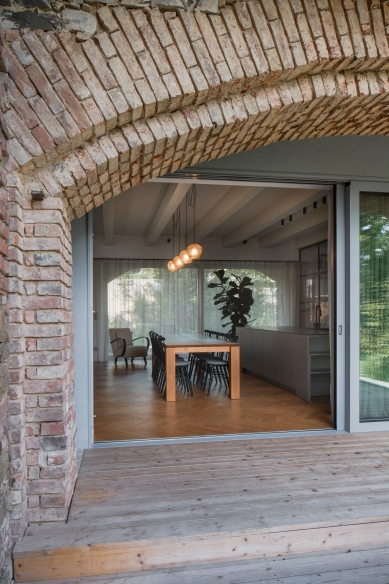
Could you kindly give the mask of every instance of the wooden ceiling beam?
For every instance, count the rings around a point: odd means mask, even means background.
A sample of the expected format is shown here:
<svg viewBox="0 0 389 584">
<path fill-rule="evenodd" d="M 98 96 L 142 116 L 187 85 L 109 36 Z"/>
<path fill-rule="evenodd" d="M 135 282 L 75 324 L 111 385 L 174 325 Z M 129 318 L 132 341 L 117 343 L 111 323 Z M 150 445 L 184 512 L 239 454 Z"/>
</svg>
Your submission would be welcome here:
<svg viewBox="0 0 389 584">
<path fill-rule="evenodd" d="M 315 201 L 321 191 L 320 189 L 291 189 L 291 190 L 246 221 L 231 231 L 222 238 L 223 247 L 232 247 L 251 237 L 253 237 L 277 222 L 286 216 L 295 212 Z"/>
<path fill-rule="evenodd" d="M 192 183 L 170 183 L 167 187 L 161 201 L 148 229 L 145 238 L 146 246 L 154 246 L 179 205 L 192 185 Z"/>
<path fill-rule="evenodd" d="M 313 210 L 307 214 L 300 217 L 290 222 L 287 222 L 282 226 L 258 238 L 258 244 L 261 249 L 278 245 L 292 238 L 296 235 L 302 236 L 324 227 L 328 221 L 328 205 L 324 205 L 316 209 Z"/>
<path fill-rule="evenodd" d="M 295 249 L 301 249 L 318 243 L 324 241 L 328 239 L 328 225 L 311 233 L 294 239 L 294 245 Z"/>
<path fill-rule="evenodd" d="M 204 216 L 196 225 L 195 229 L 196 235 L 196 240 L 200 241 L 213 232 L 218 227 L 226 221 L 264 189 L 263 187 L 237 186 L 233 186 Z M 193 228 L 188 234 L 188 241 L 192 241 L 194 236 Z"/>
</svg>

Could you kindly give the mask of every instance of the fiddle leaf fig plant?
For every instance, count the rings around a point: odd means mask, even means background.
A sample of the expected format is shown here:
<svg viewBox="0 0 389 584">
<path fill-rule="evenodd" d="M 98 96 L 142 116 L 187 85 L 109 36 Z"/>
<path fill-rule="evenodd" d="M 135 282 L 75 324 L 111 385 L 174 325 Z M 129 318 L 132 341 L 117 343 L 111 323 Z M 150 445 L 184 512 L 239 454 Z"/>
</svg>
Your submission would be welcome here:
<svg viewBox="0 0 389 584">
<path fill-rule="evenodd" d="M 223 327 L 231 326 L 229 333 L 234 334 L 237 326 L 247 326 L 251 308 L 254 302 L 252 289 L 250 288 L 255 283 L 247 276 L 242 277 L 232 274 L 232 277 L 226 276 L 224 268 L 214 272 L 219 281 L 218 283 L 212 283 L 208 284 L 208 288 L 217 288 L 221 290 L 214 295 L 214 305 L 218 307 L 222 314 L 221 321 L 229 317 L 229 322 L 223 323 Z"/>
</svg>

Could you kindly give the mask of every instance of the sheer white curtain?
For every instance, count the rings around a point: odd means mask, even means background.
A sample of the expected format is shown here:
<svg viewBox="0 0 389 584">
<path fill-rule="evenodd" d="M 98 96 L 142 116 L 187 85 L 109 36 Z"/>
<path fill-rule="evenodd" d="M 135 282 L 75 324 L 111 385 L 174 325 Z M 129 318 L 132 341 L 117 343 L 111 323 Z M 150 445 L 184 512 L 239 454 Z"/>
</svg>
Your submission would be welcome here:
<svg viewBox="0 0 389 584">
<path fill-rule="evenodd" d="M 173 274 L 167 270 L 165 261 L 137 260 L 107 260 L 94 260 L 94 309 L 95 313 L 94 348 L 94 360 L 99 361 L 107 361 L 111 354 L 108 338 L 108 328 L 131 328 L 134 337 L 147 336 L 150 330 L 154 330 L 163 335 L 171 333 L 198 333 L 198 267 L 192 266 Z"/>
<path fill-rule="evenodd" d="M 176 273 L 171 273 L 167 270 L 165 261 L 143 260 L 135 260 L 95 259 L 94 264 L 94 360 L 99 361 L 107 361 L 111 355 L 108 334 L 108 328 L 130 328 L 135 337 L 148 335 L 150 329 L 164 335 L 174 333 L 198 333 L 199 300 L 198 295 L 199 270 L 204 270 L 204 328 L 215 330 L 222 330 L 221 312 L 214 305 L 213 297 L 216 291 L 206 286 L 212 281 L 216 281 L 214 270 L 225 268 L 228 274 L 247 275 L 253 279 L 254 304 L 251 311 L 251 326 L 299 326 L 299 262 L 197 262 Z"/>
<path fill-rule="evenodd" d="M 221 330 L 222 323 L 226 323 L 227 319 L 221 321 L 221 313 L 215 305 L 213 299 L 217 289 L 207 288 L 210 282 L 219 282 L 213 271 L 224 268 L 227 275 L 248 276 L 254 281 L 253 291 L 254 303 L 251 310 L 250 326 L 300 326 L 300 313 L 299 302 L 300 298 L 299 287 L 300 283 L 299 272 L 299 262 L 272 262 L 264 261 L 238 262 L 202 262 L 204 269 L 204 328 L 214 330 Z"/>
</svg>

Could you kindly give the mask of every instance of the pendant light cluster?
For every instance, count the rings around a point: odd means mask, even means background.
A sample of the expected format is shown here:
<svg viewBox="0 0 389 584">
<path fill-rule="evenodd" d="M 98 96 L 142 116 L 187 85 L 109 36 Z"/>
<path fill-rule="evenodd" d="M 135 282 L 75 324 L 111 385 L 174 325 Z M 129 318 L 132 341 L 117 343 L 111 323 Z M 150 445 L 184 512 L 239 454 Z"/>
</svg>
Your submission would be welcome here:
<svg viewBox="0 0 389 584">
<path fill-rule="evenodd" d="M 186 246 L 178 255 L 174 256 L 175 248 L 175 233 L 178 228 L 178 246 L 180 249 L 181 243 L 181 204 L 177 209 L 172 218 L 173 224 L 173 259 L 168 262 L 167 267 L 170 272 L 175 272 L 182 268 L 186 265 L 192 263 L 192 261 L 200 258 L 202 253 L 202 247 L 197 243 L 195 243 L 195 227 L 196 223 L 195 218 L 196 194 L 196 186 L 192 185 L 186 196 L 185 217 L 186 222 L 185 241 Z M 188 227 L 188 207 L 193 207 L 193 227 L 194 243 L 187 245 Z"/>
</svg>

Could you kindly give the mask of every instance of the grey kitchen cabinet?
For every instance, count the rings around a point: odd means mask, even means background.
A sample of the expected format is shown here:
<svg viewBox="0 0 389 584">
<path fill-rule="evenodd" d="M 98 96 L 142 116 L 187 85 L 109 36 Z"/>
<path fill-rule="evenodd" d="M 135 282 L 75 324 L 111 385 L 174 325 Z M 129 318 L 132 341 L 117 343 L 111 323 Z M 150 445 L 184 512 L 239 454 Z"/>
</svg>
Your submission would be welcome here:
<svg viewBox="0 0 389 584">
<path fill-rule="evenodd" d="M 241 365 L 243 369 L 269 382 L 293 393 L 300 398 L 310 402 L 312 396 L 330 395 L 330 359 L 329 336 L 328 331 L 305 329 L 298 327 L 265 327 L 261 328 L 243 327 L 237 327 L 237 333 L 241 349 Z"/>
</svg>

